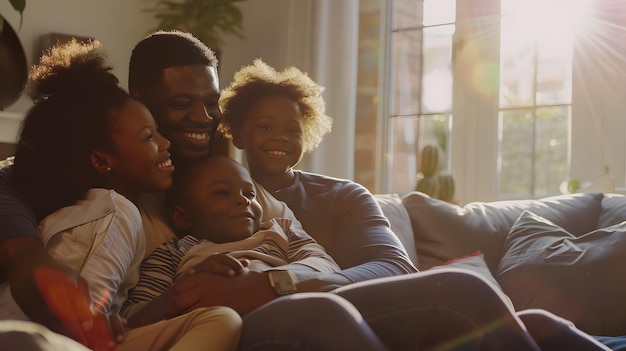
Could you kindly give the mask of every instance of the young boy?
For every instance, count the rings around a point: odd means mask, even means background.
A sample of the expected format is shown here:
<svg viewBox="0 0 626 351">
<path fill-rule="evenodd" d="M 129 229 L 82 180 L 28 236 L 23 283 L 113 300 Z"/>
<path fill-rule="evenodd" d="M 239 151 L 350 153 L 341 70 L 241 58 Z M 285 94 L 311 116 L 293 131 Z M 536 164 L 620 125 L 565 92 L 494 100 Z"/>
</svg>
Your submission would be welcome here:
<svg viewBox="0 0 626 351">
<path fill-rule="evenodd" d="M 239 273 L 240 268 L 233 258 L 245 259 L 243 265 L 254 271 L 264 271 L 280 266 L 283 270 L 287 265 L 291 271 L 304 266 L 320 272 L 331 273 L 339 271 L 339 267 L 314 240 L 290 230 L 291 220 L 278 218 L 261 223 L 263 209 L 256 198 L 255 186 L 247 170 L 239 163 L 225 156 L 215 155 L 186 165 L 176 171 L 174 185 L 168 192 L 169 219 L 179 238 L 173 238 L 160 245 L 141 265 L 139 282 L 129 295 L 126 306 L 145 303 L 158 297 L 173 285 L 177 277 L 207 258 L 211 257 L 215 273 L 233 276 Z"/>
</svg>

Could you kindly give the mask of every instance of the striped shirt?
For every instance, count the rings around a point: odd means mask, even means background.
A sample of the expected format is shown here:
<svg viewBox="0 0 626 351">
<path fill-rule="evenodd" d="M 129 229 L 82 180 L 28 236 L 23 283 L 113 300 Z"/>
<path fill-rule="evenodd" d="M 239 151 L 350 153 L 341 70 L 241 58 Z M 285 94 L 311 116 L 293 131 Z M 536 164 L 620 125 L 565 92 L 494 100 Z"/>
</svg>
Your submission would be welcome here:
<svg viewBox="0 0 626 351">
<path fill-rule="evenodd" d="M 130 292 L 121 312 L 122 316 L 128 317 L 135 313 L 146 303 L 157 297 L 171 287 L 178 276 L 188 269 L 193 267 L 209 256 L 218 253 L 227 253 L 237 258 L 250 258 L 249 270 L 261 271 L 292 263 L 302 264 L 320 272 L 333 273 L 341 270 L 336 263 L 314 239 L 291 230 L 291 220 L 282 218 L 275 218 L 263 223 L 260 230 L 244 240 L 224 243 L 214 243 L 207 240 L 200 240 L 190 234 L 179 239 L 173 238 L 168 240 L 155 249 L 141 264 L 139 282 Z"/>
</svg>

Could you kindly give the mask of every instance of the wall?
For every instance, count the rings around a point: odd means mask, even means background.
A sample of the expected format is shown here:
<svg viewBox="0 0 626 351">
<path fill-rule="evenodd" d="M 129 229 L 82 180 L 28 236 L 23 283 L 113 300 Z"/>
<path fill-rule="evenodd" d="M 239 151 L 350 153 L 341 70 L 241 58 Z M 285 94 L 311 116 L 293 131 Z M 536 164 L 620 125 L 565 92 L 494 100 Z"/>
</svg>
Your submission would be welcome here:
<svg viewBox="0 0 626 351">
<path fill-rule="evenodd" d="M 132 49 L 136 43 L 149 33 L 156 23 L 151 14 L 142 10 L 152 3 L 145 0 L 27 0 L 22 26 L 18 32 L 19 16 L 12 8 L 7 0 L 0 0 L 0 12 L 11 26 L 16 30 L 26 54 L 29 66 L 35 63 L 38 58 L 39 40 L 41 36 L 51 32 L 91 37 L 99 39 L 109 54 L 109 61 L 113 67 L 113 71 L 125 88 L 128 76 L 127 67 Z M 289 0 L 242 1 L 239 5 L 244 15 L 245 40 L 232 36 L 226 36 L 220 64 L 221 87 L 227 85 L 234 73 L 243 65 L 251 63 L 255 57 L 262 57 L 270 64 L 278 68 L 288 66 L 285 46 L 288 39 L 288 27 Z M 12 142 L 23 113 L 30 107 L 31 101 L 24 96 L 0 114 L 0 142 Z"/>
<path fill-rule="evenodd" d="M 151 15 L 142 11 L 148 2 L 141 0 L 27 0 L 22 26 L 18 31 L 19 23 L 19 15 L 12 8 L 7 0 L 0 0 L 0 12 L 17 32 L 26 54 L 29 66 L 35 63 L 38 58 L 39 39 L 43 35 L 50 33 L 60 33 L 91 37 L 100 40 L 109 54 L 109 61 L 113 67 L 113 71 L 125 87 L 127 78 L 127 66 L 131 51 L 136 42 L 148 34 L 150 30 L 156 23 Z M 31 103 L 29 99 L 23 96 L 17 102 L 6 109 L 5 113 L 1 113 L 0 124 L 0 142 L 12 142 L 18 129 L 12 130 L 19 123 L 21 115 L 30 107 Z"/>
<path fill-rule="evenodd" d="M 324 95 L 327 105 L 327 113 L 335 118 L 333 132 L 325 137 L 324 141 L 314 153 L 307 155 L 299 167 L 307 170 L 345 178 L 353 178 L 354 160 L 354 106 L 356 83 L 356 59 L 358 32 L 358 0 L 248 0 L 237 4 L 243 12 L 245 40 L 227 35 L 223 46 L 220 67 L 221 87 L 228 85 L 235 71 L 259 57 L 278 69 L 293 65 L 311 74 L 312 78 L 325 87 Z M 128 61 L 134 44 L 145 36 L 156 23 L 149 13 L 141 10 L 152 3 L 146 0 L 28 0 L 23 25 L 18 34 L 26 51 L 30 65 L 36 61 L 39 37 L 45 33 L 56 32 L 98 38 L 109 53 L 109 60 L 121 82 L 126 86 Z M 21 116 L 30 106 L 30 100 L 23 98 L 0 115 L 0 142 L 12 142 Z M 0 0 L 0 13 L 6 14 L 7 20 L 16 28 L 20 18 L 5 0 Z M 13 124 L 13 128 L 6 127 L 2 124 Z M 346 150 L 339 154 L 335 150 Z"/>
<path fill-rule="evenodd" d="M 236 38 L 227 40 L 220 70 L 223 87 L 232 77 L 234 72 L 244 65 L 250 64 L 254 58 L 260 57 L 279 70 L 293 65 L 308 73 L 316 82 L 325 87 L 323 95 L 326 102 L 326 113 L 334 119 L 332 132 L 324 137 L 323 141 L 315 151 L 306 155 L 297 167 L 305 170 L 342 178 L 354 179 L 354 134 L 356 95 L 356 82 L 358 42 L 358 0 L 249 0 L 240 4 L 244 16 L 245 42 Z"/>
</svg>

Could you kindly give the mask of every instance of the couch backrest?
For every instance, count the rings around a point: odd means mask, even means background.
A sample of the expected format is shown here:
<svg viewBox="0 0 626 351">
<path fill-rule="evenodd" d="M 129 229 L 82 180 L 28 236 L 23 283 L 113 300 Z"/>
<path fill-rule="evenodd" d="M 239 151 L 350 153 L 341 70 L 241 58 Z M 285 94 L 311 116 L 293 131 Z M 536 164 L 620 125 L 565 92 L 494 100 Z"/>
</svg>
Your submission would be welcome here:
<svg viewBox="0 0 626 351">
<path fill-rule="evenodd" d="M 533 200 L 524 200 L 470 203 L 462 207 L 429 197 L 423 193 L 413 192 L 401 196 L 402 201 L 409 215 L 413 230 L 419 269 L 424 270 L 452 259 L 470 254 L 476 251 L 482 251 L 490 269 L 495 270 L 502 255 L 504 240 L 512 225 L 524 210 L 528 210 L 541 216 L 564 228 L 574 235 L 580 235 L 597 228 L 602 208 L 603 193 L 590 193 L 562 195 Z M 616 216 L 607 217 L 605 221 L 615 220 Z"/>
</svg>

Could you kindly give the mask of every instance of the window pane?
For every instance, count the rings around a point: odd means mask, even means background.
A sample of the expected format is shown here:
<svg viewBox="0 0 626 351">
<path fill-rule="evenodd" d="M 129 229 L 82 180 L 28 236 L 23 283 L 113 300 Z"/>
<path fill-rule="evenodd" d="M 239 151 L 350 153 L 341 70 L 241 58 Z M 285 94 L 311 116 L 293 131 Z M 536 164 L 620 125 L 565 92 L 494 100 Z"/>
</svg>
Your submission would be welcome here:
<svg viewBox="0 0 626 351">
<path fill-rule="evenodd" d="M 502 17 L 501 44 L 501 65 L 500 108 L 511 107 L 532 106 L 534 102 L 535 62 L 535 47 L 533 41 L 519 33 L 517 24 L 514 17 Z"/>
<path fill-rule="evenodd" d="M 556 38 L 547 36 L 538 41 L 537 54 L 537 88 L 536 97 L 538 105 L 557 104 L 562 104 L 571 103 L 572 73 L 572 43 L 571 38 L 564 37 Z"/>
<path fill-rule="evenodd" d="M 393 89 L 390 101 L 391 115 L 414 115 L 419 113 L 419 103 L 421 87 L 421 58 L 422 36 L 422 30 L 409 30 L 392 33 L 392 46 L 394 49 L 394 63 L 392 67 L 393 71 L 392 75 L 393 81 L 392 85 Z"/>
<path fill-rule="evenodd" d="M 421 113 L 447 112 L 452 110 L 452 44 L 455 25 L 446 25 L 444 26 L 439 26 L 424 28 L 423 55 L 424 59 Z"/>
<path fill-rule="evenodd" d="M 419 125 L 417 116 L 399 117 L 390 118 L 389 128 L 390 152 L 387 164 L 389 168 L 387 172 L 387 184 L 390 192 L 406 192 L 414 189 L 417 181 L 418 143 L 417 145 Z"/>
<path fill-rule="evenodd" d="M 456 0 L 424 0 L 424 18 L 423 22 L 424 26 L 436 25 L 453 23 L 455 22 L 456 8 Z"/>
<path fill-rule="evenodd" d="M 556 106 L 550 107 L 537 108 L 535 121 L 536 125 L 535 160 L 536 164 L 535 169 L 535 177 L 536 181 L 534 194 L 542 194 L 559 193 L 559 184 L 567 178 L 567 171 L 569 167 L 568 158 L 570 108 L 567 106 Z"/>
<path fill-rule="evenodd" d="M 419 28 L 422 26 L 423 0 L 397 0 L 393 2 L 394 6 L 393 12 L 394 18 L 392 26 L 392 29 Z"/>
<path fill-rule="evenodd" d="M 395 192 L 405 192 L 415 189 L 419 167 L 420 151 L 427 145 L 437 145 L 441 151 L 439 163 L 442 171 L 448 170 L 448 139 L 450 131 L 450 115 L 428 115 L 426 116 L 395 117 L 390 119 L 389 131 L 391 138 L 391 154 L 388 160 L 389 169 L 387 174 L 391 175 L 388 180 L 390 191 Z"/>
<path fill-rule="evenodd" d="M 499 182 L 499 192 L 503 194 L 531 194 L 533 183 L 533 157 L 534 153 L 533 148 L 533 132 L 534 122 L 531 110 L 516 110 L 512 111 L 502 111 L 500 114 L 500 134 L 499 157 L 498 162 L 500 167 Z"/>
<path fill-rule="evenodd" d="M 450 115 L 444 114 L 437 114 L 433 115 L 422 115 L 420 118 L 418 142 L 418 149 L 421 151 L 426 145 L 435 145 L 439 148 L 441 152 L 439 160 L 439 167 L 440 171 L 445 171 L 449 170 L 449 146 L 448 148 L 450 129 Z"/>
<path fill-rule="evenodd" d="M 566 179 L 569 166 L 568 156 L 569 140 L 570 110 L 569 106 L 538 107 L 533 115 L 533 109 L 503 111 L 500 115 L 500 145 L 499 150 L 500 180 L 500 192 L 504 194 L 526 194 L 530 195 L 558 193 L 561 182 Z"/>
</svg>

